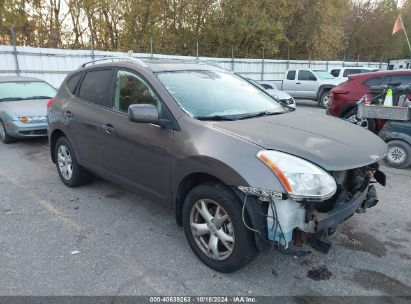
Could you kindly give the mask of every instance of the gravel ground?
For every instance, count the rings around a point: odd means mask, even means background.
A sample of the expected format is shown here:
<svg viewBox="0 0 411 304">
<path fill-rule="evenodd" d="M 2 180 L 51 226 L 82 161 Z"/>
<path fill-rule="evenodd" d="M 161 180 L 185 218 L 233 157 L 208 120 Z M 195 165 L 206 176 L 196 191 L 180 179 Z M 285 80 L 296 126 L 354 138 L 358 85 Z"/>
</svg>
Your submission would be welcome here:
<svg viewBox="0 0 411 304">
<path fill-rule="evenodd" d="M 277 253 L 262 254 L 248 267 L 234 274 L 220 274 L 204 266 L 190 250 L 182 229 L 175 224 L 173 210 L 146 200 L 109 182 L 97 179 L 88 185 L 74 189 L 67 188 L 60 182 L 56 169 L 50 159 L 46 140 L 28 140 L 9 145 L 0 144 L 0 295 L 249 295 L 253 296 L 262 295 L 411 295 L 411 215 L 410 211 L 411 183 L 411 170 L 398 170 L 382 167 L 388 177 L 387 188 L 378 187 L 380 202 L 377 206 L 360 215 L 356 215 L 344 223 L 332 238 L 334 245 L 329 254 L 325 255 L 315 252 L 307 256 L 298 258 Z M 317 115 L 323 115 L 324 111 L 311 102 L 298 101 L 300 111 L 309 111 Z"/>
</svg>

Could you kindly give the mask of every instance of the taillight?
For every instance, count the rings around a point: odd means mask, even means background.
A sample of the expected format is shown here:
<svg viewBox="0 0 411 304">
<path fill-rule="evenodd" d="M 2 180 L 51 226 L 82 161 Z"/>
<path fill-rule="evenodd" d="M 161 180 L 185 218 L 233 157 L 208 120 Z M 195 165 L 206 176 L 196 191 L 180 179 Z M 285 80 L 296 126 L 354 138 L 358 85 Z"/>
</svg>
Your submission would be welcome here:
<svg viewBox="0 0 411 304">
<path fill-rule="evenodd" d="M 47 108 L 50 108 L 53 103 L 54 103 L 55 99 L 54 97 L 50 99 L 47 103 Z"/>
</svg>

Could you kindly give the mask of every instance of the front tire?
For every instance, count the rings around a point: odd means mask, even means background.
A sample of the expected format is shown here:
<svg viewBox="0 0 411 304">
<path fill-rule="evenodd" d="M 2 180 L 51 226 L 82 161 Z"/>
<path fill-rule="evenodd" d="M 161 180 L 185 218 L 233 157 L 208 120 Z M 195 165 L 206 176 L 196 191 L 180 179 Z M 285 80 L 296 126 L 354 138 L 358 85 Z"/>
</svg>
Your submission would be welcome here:
<svg viewBox="0 0 411 304">
<path fill-rule="evenodd" d="M 8 135 L 7 131 L 2 120 L 0 118 L 0 139 L 4 144 L 8 144 L 14 142 L 16 139 Z"/>
<path fill-rule="evenodd" d="M 411 146 L 407 143 L 401 140 L 393 140 L 389 142 L 388 143 L 388 152 L 385 160 L 386 164 L 390 167 L 403 169 L 409 167 L 411 164 Z"/>
<path fill-rule="evenodd" d="M 219 272 L 228 273 L 236 271 L 244 267 L 253 261 L 258 256 L 258 250 L 255 244 L 253 232 L 246 228 L 243 222 L 241 202 L 230 189 L 221 184 L 205 183 L 197 186 L 190 191 L 185 200 L 183 207 L 183 224 L 185 233 L 190 246 L 199 259 L 209 267 Z"/>
<path fill-rule="evenodd" d="M 55 157 L 57 170 L 59 175 L 61 179 L 64 184 L 70 187 L 76 187 L 81 185 L 89 181 L 90 174 L 83 169 L 78 163 L 73 149 L 69 141 L 66 137 L 60 137 L 57 141 L 55 147 Z"/>
<path fill-rule="evenodd" d="M 327 109 L 330 103 L 330 91 L 326 91 L 322 93 L 320 97 L 319 102 L 320 106 L 326 109 Z"/>
</svg>

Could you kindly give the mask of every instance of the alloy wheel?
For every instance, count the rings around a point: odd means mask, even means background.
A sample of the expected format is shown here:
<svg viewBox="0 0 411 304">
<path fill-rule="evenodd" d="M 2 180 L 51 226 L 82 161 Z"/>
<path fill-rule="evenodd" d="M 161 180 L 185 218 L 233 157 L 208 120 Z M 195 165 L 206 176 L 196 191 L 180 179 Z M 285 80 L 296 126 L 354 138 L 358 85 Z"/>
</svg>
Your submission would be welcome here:
<svg viewBox="0 0 411 304">
<path fill-rule="evenodd" d="M 388 152 L 387 157 L 389 161 L 396 164 L 400 164 L 404 162 L 406 158 L 406 151 L 400 147 L 396 146 L 391 146 L 393 147 L 390 147 Z"/>
<path fill-rule="evenodd" d="M 58 159 L 58 164 L 60 172 L 65 180 L 70 180 L 73 174 L 73 169 L 72 158 L 69 150 L 67 146 L 63 145 L 60 145 L 58 149 L 58 155 L 57 153 Z"/>
<path fill-rule="evenodd" d="M 208 199 L 203 199 L 196 202 L 191 209 L 190 220 L 191 231 L 196 243 L 203 253 L 212 259 L 221 261 L 227 259 L 233 251 L 235 244 L 235 239 L 233 225 L 226 211 L 215 201 Z"/>
</svg>

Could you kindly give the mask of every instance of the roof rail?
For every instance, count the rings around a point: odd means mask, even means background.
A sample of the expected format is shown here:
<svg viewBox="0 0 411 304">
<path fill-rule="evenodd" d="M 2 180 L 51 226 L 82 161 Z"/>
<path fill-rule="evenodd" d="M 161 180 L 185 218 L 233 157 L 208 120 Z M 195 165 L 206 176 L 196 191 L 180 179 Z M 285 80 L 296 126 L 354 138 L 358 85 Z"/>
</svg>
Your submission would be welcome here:
<svg viewBox="0 0 411 304">
<path fill-rule="evenodd" d="M 133 57 L 127 56 L 123 56 L 125 57 L 107 57 L 86 62 L 81 65 L 80 68 L 83 68 L 90 64 L 93 64 L 97 62 L 106 61 L 110 61 L 114 62 L 114 60 L 123 61 L 129 61 L 134 63 L 142 67 L 148 67 L 148 66 L 145 62 L 140 59 Z"/>
</svg>

